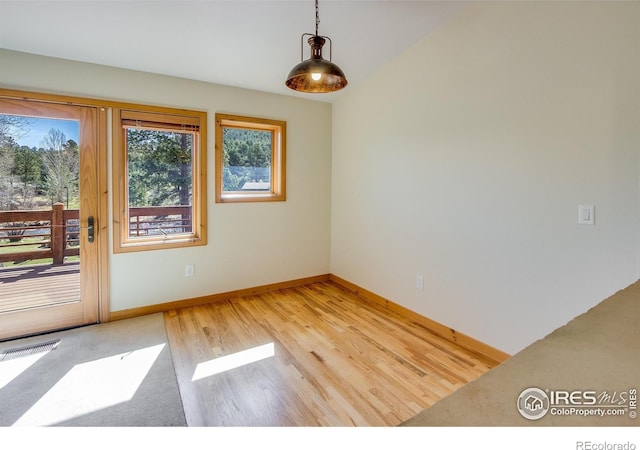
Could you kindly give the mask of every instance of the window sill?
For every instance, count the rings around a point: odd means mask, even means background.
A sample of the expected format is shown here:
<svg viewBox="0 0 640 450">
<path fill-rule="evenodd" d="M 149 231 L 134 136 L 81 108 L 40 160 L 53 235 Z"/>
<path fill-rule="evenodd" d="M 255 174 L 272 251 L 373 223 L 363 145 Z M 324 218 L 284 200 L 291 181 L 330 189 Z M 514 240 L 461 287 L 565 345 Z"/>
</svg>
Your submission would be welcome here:
<svg viewBox="0 0 640 450">
<path fill-rule="evenodd" d="M 264 193 L 266 194 L 254 193 L 249 194 L 243 193 L 227 193 L 216 198 L 216 203 L 224 203 L 257 202 L 265 202 L 286 201 L 286 196 L 282 194 Z"/>
<path fill-rule="evenodd" d="M 206 240 L 196 237 L 181 237 L 179 238 L 168 238 L 163 240 L 155 239 L 151 240 L 129 241 L 122 243 L 114 249 L 114 253 L 123 253 L 163 249 L 182 248 L 194 246 L 201 246 L 206 245 Z"/>
</svg>

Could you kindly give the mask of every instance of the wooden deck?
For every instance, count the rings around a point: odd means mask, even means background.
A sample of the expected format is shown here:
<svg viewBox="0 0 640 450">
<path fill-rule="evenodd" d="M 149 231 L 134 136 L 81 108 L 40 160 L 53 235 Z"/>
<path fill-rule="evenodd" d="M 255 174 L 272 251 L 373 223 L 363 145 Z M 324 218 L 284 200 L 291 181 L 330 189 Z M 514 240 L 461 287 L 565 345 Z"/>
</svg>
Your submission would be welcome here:
<svg viewBox="0 0 640 450">
<path fill-rule="evenodd" d="M 0 313 L 5 313 L 50 305 L 66 303 L 79 300 L 80 294 L 80 267 L 78 261 L 61 265 L 39 265 L 5 268 L 0 270 Z"/>
</svg>

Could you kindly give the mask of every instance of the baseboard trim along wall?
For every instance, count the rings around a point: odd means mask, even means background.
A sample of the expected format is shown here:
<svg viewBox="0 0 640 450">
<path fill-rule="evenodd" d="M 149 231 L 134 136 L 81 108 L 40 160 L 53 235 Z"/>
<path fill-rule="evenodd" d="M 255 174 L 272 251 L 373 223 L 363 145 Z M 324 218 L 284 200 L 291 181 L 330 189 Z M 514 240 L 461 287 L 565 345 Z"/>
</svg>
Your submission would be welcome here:
<svg viewBox="0 0 640 450">
<path fill-rule="evenodd" d="M 330 273 L 329 280 L 352 292 L 365 301 L 374 303 L 404 316 L 418 323 L 432 331 L 435 334 L 468 350 L 478 353 L 499 363 L 506 361 L 510 355 L 484 343 L 433 320 L 428 318 L 361 287 L 351 282 Z"/>
<path fill-rule="evenodd" d="M 330 281 L 353 293 L 363 301 L 372 303 L 402 315 L 420 324 L 435 334 L 468 350 L 475 352 L 500 363 L 508 359 L 510 355 L 442 324 L 421 315 L 344 279 L 332 274 L 326 274 L 293 280 L 226 292 L 188 299 L 111 312 L 110 319 L 113 321 L 189 307 L 225 301 L 234 298 L 265 293 L 314 283 Z"/>
<path fill-rule="evenodd" d="M 271 292 L 288 288 L 321 282 L 325 282 L 329 280 L 329 275 L 327 274 L 293 280 L 226 292 L 188 299 L 170 302 L 111 312 L 111 320 L 118 320 L 177 309 L 225 301 L 234 298 Z"/>
</svg>

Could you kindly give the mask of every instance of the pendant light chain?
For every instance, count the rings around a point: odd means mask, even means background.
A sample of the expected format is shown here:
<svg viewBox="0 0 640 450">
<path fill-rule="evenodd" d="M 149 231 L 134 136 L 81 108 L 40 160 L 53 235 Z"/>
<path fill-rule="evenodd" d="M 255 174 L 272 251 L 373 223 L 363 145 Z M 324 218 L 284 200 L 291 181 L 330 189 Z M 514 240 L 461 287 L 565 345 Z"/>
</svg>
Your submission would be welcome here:
<svg viewBox="0 0 640 450">
<path fill-rule="evenodd" d="M 315 4 L 316 20 L 316 26 L 315 31 L 316 36 L 318 36 L 318 26 L 320 22 L 319 17 L 319 13 L 318 0 L 315 0 Z"/>
</svg>

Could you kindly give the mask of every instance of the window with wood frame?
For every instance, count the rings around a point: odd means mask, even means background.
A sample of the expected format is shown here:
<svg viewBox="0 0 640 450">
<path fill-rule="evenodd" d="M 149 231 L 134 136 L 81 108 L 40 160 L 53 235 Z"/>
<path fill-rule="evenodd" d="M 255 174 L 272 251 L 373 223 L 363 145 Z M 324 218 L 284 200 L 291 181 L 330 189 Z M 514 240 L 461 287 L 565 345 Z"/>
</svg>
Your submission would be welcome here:
<svg viewBox="0 0 640 450">
<path fill-rule="evenodd" d="M 216 163 L 215 167 L 216 203 L 236 202 L 286 201 L 285 181 L 286 125 L 284 121 L 216 113 Z"/>
<path fill-rule="evenodd" d="M 206 113 L 150 107 L 147 109 L 113 109 L 113 133 L 114 237 L 114 253 L 122 252 L 182 247 L 206 244 Z"/>
</svg>

